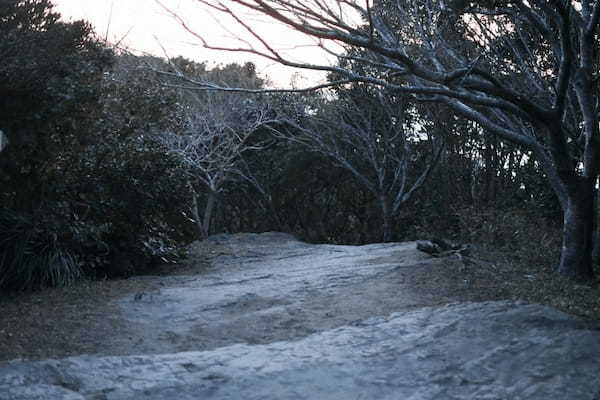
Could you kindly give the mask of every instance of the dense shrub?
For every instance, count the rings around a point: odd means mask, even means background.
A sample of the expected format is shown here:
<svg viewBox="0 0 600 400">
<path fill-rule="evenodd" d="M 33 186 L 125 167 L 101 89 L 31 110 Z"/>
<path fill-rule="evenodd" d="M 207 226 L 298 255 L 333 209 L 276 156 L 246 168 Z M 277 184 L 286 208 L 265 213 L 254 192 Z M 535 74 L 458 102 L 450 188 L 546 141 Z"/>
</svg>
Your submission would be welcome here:
<svg viewBox="0 0 600 400">
<path fill-rule="evenodd" d="M 0 46 L 4 58 L 0 71 L 0 127 L 10 142 L 0 155 L 0 203 L 5 208 L 0 226 L 1 248 L 0 288 L 18 290 L 66 284 L 80 276 L 101 277 L 131 275 L 159 262 L 171 261 L 180 255 L 180 249 L 189 237 L 186 228 L 190 224 L 182 215 L 189 200 L 185 179 L 171 160 L 148 139 L 157 132 L 177 124 L 177 104 L 148 68 L 142 68 L 150 59 L 115 54 L 93 32 L 90 25 L 82 21 L 63 22 L 49 0 L 3 2 L 0 6 L 1 31 L 7 38 Z"/>
<path fill-rule="evenodd" d="M 62 22 L 49 0 L 32 0 L 28 1 L 3 1 L 0 5 L 0 29 L 2 62 L 0 66 L 0 129 L 8 136 L 9 144 L 3 151 L 0 160 L 0 193 L 4 205 L 29 212 L 40 207 L 43 203 L 46 186 L 46 171 L 57 160 L 61 152 L 84 140 L 90 132 L 89 123 L 97 113 L 101 79 L 104 70 L 113 63 L 112 53 L 94 34 L 90 25 L 82 21 Z"/>
<path fill-rule="evenodd" d="M 174 261 L 180 256 L 183 244 L 189 242 L 192 226 L 183 213 L 189 201 L 190 197 L 183 174 L 176 163 L 152 144 L 138 138 L 95 144 L 82 153 L 64 161 L 69 167 L 69 172 L 54 182 L 52 195 L 56 200 L 52 212 L 70 238 L 70 245 L 88 276 L 97 277 L 129 276 L 147 269 L 157 263 Z M 48 202 L 46 207 L 50 208 L 52 202 Z"/>
</svg>

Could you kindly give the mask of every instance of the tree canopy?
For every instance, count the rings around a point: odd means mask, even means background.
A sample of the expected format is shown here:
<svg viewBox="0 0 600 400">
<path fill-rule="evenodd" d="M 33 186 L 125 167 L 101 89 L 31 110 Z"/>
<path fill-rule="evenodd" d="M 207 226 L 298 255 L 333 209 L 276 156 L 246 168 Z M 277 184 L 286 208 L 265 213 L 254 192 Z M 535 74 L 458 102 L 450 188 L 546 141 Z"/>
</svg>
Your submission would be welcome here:
<svg viewBox="0 0 600 400">
<path fill-rule="evenodd" d="M 466 241 L 486 241 L 539 264 L 557 261 L 561 250 L 560 272 L 570 277 L 590 280 L 593 275 L 592 246 L 600 252 L 595 196 L 598 176 L 598 3 L 536 2 L 465 2 L 433 0 L 325 1 L 202 0 L 204 4 L 230 17 L 261 42 L 244 50 L 284 64 L 328 71 L 327 91 L 270 89 L 268 77 L 259 76 L 253 63 L 210 66 L 209 62 L 134 55 L 113 48 L 96 37 L 87 22 L 63 22 L 48 0 L 0 2 L 0 32 L 11 39 L 1 43 L 0 102 L 0 290 L 25 289 L 69 283 L 82 276 L 103 277 L 130 275 L 178 258 L 188 242 L 218 232 L 285 230 L 306 241 L 350 244 L 441 237 Z M 288 60 L 237 13 L 242 8 L 260 12 L 310 36 L 338 58 L 334 65 Z M 205 40 L 204 46 L 223 49 Z"/>
<path fill-rule="evenodd" d="M 200 0 L 202 4 L 237 22 L 258 40 L 256 46 L 246 40 L 248 47 L 228 50 L 254 53 L 288 66 L 329 71 L 337 77 L 330 86 L 360 82 L 411 95 L 420 101 L 444 104 L 456 114 L 476 123 L 486 131 L 531 153 L 545 174 L 548 183 L 561 203 L 564 214 L 564 229 L 560 273 L 585 281 L 593 276 L 592 262 L 594 221 L 597 213 L 592 199 L 600 170 L 600 151 L 597 72 L 598 71 L 600 4 L 595 1 L 568 2 L 560 1 L 504 1 L 500 2 L 428 0 L 387 0 L 368 2 L 349 0 L 326 1 L 268 0 Z M 339 57 L 343 62 L 333 66 L 292 60 L 281 53 L 249 22 L 245 22 L 240 10 L 261 14 L 317 40 L 320 46 Z M 206 48 L 223 49 L 224 44 L 213 44 L 198 31 Z"/>
</svg>

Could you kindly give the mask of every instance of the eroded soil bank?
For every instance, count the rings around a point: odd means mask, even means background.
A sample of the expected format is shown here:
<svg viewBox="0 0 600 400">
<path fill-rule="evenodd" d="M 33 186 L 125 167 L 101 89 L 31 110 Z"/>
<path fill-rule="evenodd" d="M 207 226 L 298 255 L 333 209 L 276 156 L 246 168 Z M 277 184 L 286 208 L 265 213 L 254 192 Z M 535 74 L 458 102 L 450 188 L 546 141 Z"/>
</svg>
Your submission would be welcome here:
<svg viewBox="0 0 600 400">
<path fill-rule="evenodd" d="M 0 364 L 0 399 L 167 399 L 176 395 L 181 399 L 339 399 L 475 399 L 600 399 L 600 332 L 593 325 L 546 307 L 509 301 L 479 302 L 501 298 L 497 291 L 470 287 L 468 280 L 453 281 L 453 277 L 443 274 L 444 268 L 462 268 L 460 260 L 434 259 L 417 251 L 413 242 L 358 246 L 308 245 L 282 233 L 217 235 L 202 246 L 210 253 L 210 266 L 195 269 L 191 266 L 178 275 L 147 278 L 146 284 L 109 300 L 110 315 L 100 312 L 91 319 L 99 329 L 90 348 L 89 355 L 48 361 L 13 361 Z"/>
</svg>

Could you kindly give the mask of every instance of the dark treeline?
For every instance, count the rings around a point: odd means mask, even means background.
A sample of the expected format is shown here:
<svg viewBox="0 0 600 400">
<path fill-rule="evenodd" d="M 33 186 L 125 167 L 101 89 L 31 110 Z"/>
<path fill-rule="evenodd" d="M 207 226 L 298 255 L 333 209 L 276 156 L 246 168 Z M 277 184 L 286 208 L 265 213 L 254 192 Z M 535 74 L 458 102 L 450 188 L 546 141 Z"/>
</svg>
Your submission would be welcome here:
<svg viewBox="0 0 600 400">
<path fill-rule="evenodd" d="M 561 208 L 529 151 L 505 143 L 441 105 L 416 103 L 409 97 L 355 83 L 326 93 L 261 95 L 197 90 L 211 84 L 259 90 L 267 84 L 249 63 L 213 67 L 180 58 L 167 61 L 158 58 L 134 56 L 107 48 L 84 22 L 63 23 L 46 0 L 0 3 L 0 33 L 7 38 L 0 45 L 3 61 L 0 67 L 0 200 L 0 290 L 20 290 L 67 284 L 81 277 L 101 278 L 142 273 L 161 263 L 176 261 L 187 243 L 220 232 L 286 231 L 310 242 L 360 244 L 383 241 L 411 240 L 436 236 L 515 249 L 536 247 L 529 255 L 544 249 L 544 262 L 556 262 L 560 242 Z"/>
</svg>

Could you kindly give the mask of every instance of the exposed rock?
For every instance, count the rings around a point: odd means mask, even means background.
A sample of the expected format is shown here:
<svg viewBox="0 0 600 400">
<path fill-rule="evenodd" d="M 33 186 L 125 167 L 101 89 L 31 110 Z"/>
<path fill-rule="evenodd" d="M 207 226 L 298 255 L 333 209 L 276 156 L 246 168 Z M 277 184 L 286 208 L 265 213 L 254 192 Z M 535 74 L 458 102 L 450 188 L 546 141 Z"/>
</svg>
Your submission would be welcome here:
<svg viewBox="0 0 600 400">
<path fill-rule="evenodd" d="M 0 400 L 61 399 L 230 399 L 417 399 L 421 400 L 468 399 L 560 399 L 595 400 L 600 394 L 600 332 L 589 329 L 585 324 L 569 316 L 542 306 L 497 302 L 452 305 L 378 317 L 310 336 L 302 340 L 258 345 L 239 344 L 203 352 L 190 352 L 162 355 L 117 357 L 77 357 L 56 361 L 24 362 L 14 361 L 0 365 Z"/>
<path fill-rule="evenodd" d="M 122 317 L 130 327 L 130 337 L 106 338 L 106 350 L 119 356 L 86 355 L 59 360 L 0 362 L 0 400 L 50 399 L 54 400 L 197 399 L 436 399 L 490 399 L 600 400 L 600 330 L 588 323 L 546 307 L 512 302 L 467 303 L 422 308 L 429 301 L 434 305 L 439 299 L 427 300 L 404 282 L 402 273 L 444 262 L 440 257 L 434 259 L 416 250 L 416 243 L 392 243 L 357 246 L 308 245 L 288 235 L 271 233 L 267 234 L 222 235 L 209 239 L 223 246 L 213 259 L 213 268 L 204 275 L 165 278 L 163 288 L 141 292 L 119 300 Z"/>
</svg>

